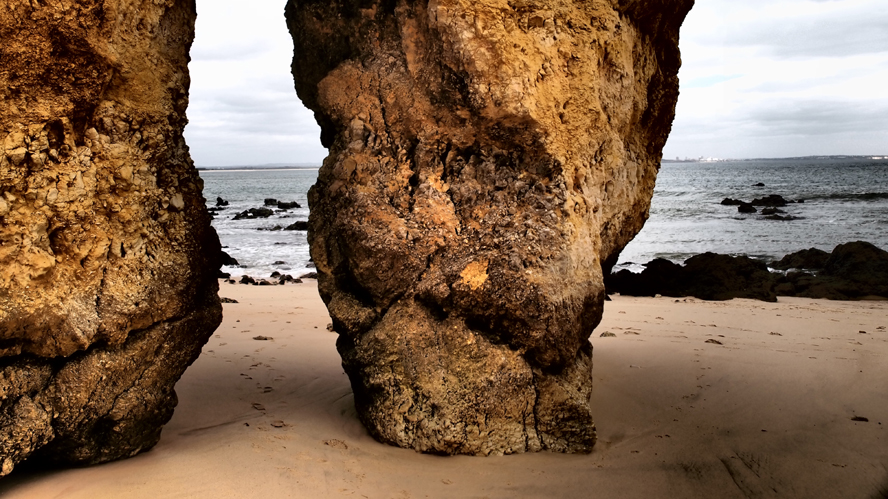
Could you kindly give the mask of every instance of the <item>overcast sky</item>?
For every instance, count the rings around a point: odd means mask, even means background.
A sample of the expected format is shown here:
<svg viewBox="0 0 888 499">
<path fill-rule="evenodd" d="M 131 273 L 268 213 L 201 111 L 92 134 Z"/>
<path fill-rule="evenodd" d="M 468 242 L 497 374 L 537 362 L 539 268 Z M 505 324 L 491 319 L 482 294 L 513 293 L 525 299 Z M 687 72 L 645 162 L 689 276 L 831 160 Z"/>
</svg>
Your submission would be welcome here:
<svg viewBox="0 0 888 499">
<path fill-rule="evenodd" d="M 681 91 L 675 123 L 663 156 L 739 158 L 843 154 L 888 154 L 888 0 L 698 0 L 681 31 L 682 56 Z M 289 70 L 293 47 L 283 18 L 283 0 L 236 1 L 232 0 L 198 0 L 197 37 L 192 50 L 192 84 L 186 136 L 197 166 L 261 165 L 274 163 L 319 164 L 326 155 L 312 113 L 303 108 L 295 94 Z"/>
</svg>

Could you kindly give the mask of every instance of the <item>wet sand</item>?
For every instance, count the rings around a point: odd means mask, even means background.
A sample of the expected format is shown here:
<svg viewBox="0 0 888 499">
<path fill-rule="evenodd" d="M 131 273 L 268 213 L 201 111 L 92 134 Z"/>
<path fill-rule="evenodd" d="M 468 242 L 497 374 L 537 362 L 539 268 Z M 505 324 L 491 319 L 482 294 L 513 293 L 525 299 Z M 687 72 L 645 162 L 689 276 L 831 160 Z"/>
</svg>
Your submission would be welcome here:
<svg viewBox="0 0 888 499">
<path fill-rule="evenodd" d="M 380 444 L 368 435 L 356 418 L 350 386 L 335 349 L 336 335 L 325 328 L 330 321 L 312 280 L 300 285 L 265 287 L 223 284 L 220 295 L 240 301 L 226 306 L 224 323 L 177 386 L 180 403 L 157 448 L 132 459 L 89 468 L 36 473 L 17 472 L 0 481 L 2 498 L 270 498 L 365 497 L 369 498 L 660 497 L 888 497 L 888 301 L 846 302 L 785 298 L 774 304 L 747 300 L 708 302 L 692 299 L 614 297 L 593 337 L 595 382 L 593 400 L 600 441 L 591 455 L 528 454 L 490 458 L 429 456 Z"/>
</svg>

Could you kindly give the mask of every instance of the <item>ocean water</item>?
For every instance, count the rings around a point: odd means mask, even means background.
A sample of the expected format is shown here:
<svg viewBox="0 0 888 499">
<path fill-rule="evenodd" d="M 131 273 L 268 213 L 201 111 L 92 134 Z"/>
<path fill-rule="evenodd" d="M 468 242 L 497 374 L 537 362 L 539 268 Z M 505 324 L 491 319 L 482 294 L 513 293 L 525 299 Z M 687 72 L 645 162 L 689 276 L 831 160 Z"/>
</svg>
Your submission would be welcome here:
<svg viewBox="0 0 888 499">
<path fill-rule="evenodd" d="M 737 161 L 713 163 L 663 163 L 659 174 L 648 221 L 643 229 L 621 254 L 617 267 L 640 271 L 641 265 L 655 258 L 664 258 L 679 263 L 694 255 L 708 251 L 772 261 L 790 253 L 812 247 L 828 251 L 845 242 L 864 240 L 888 250 L 888 160 L 856 159 L 793 159 Z M 787 200 L 804 200 L 804 204 L 791 204 L 781 209 L 797 219 L 789 221 L 767 220 L 761 214 L 739 214 L 736 206 L 721 206 L 721 201 L 728 197 L 748 202 L 772 194 L 782 195 Z M 762 182 L 766 187 L 755 187 Z"/>
<path fill-rule="evenodd" d="M 204 193 L 208 207 L 215 207 L 217 197 L 221 197 L 231 204 L 218 213 L 212 223 L 226 252 L 238 261 L 240 267 L 223 266 L 223 271 L 235 276 L 246 275 L 265 278 L 275 271 L 296 277 L 314 270 L 311 265 L 306 231 L 262 231 L 280 225 L 286 227 L 294 222 L 307 220 L 309 213 L 307 195 L 309 188 L 315 183 L 318 171 L 314 169 L 241 170 L 203 170 L 199 172 L 204 182 Z M 266 197 L 288 202 L 297 201 L 303 207 L 273 214 L 270 218 L 249 220 L 232 220 L 235 214 L 249 209 L 261 207 Z"/>
<path fill-rule="evenodd" d="M 864 240 L 888 250 L 888 160 L 850 159 L 805 159 L 801 160 L 764 160 L 711 163 L 664 163 L 659 174 L 649 219 L 644 228 L 622 253 L 618 267 L 640 271 L 642 264 L 659 257 L 681 262 L 693 255 L 709 251 L 734 255 L 744 255 L 769 261 L 798 250 L 814 247 L 829 251 L 843 242 Z M 215 206 L 216 196 L 228 200 L 231 206 L 218 214 L 213 224 L 226 251 L 242 265 L 222 269 L 234 276 L 246 274 L 256 277 L 266 277 L 276 270 L 296 277 L 312 270 L 305 231 L 270 232 L 257 230 L 308 219 L 307 192 L 316 179 L 317 169 L 286 170 L 201 170 L 209 207 Z M 786 214 L 798 218 L 791 221 L 766 220 L 759 214 L 739 214 L 736 206 L 721 206 L 720 201 L 727 197 L 748 201 L 776 193 L 787 199 L 806 201 L 785 207 Z M 267 219 L 233 221 L 235 213 L 262 205 L 265 198 L 299 202 L 303 207 L 276 214 Z M 761 182 L 766 187 L 754 187 Z"/>
</svg>

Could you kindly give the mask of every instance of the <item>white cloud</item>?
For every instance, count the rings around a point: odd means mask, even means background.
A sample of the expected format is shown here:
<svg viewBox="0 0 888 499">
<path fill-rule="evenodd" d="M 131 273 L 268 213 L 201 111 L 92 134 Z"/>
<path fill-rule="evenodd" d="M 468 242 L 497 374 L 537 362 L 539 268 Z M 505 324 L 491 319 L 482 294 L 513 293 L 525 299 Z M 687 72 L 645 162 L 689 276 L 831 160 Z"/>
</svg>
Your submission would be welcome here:
<svg viewBox="0 0 888 499">
<path fill-rule="evenodd" d="M 197 35 L 192 50 L 192 61 L 189 67 L 192 79 L 188 116 L 190 122 L 185 133 L 194 161 L 199 166 L 260 165 L 274 163 L 308 163 L 319 164 L 328 153 L 320 144 L 320 131 L 311 112 L 304 108 L 296 95 L 290 70 L 293 48 L 283 14 L 283 3 L 278 1 L 237 2 L 230 0 L 198 1 Z"/>
<path fill-rule="evenodd" d="M 852 0 L 830 1 L 795 0 L 763 1 L 698 0 L 682 30 L 681 43 L 683 60 L 681 93 L 672 134 L 664 152 L 665 156 L 767 157 L 818 154 L 884 154 L 888 146 L 888 94 L 884 90 L 888 75 L 888 6 L 883 0 Z"/>
</svg>

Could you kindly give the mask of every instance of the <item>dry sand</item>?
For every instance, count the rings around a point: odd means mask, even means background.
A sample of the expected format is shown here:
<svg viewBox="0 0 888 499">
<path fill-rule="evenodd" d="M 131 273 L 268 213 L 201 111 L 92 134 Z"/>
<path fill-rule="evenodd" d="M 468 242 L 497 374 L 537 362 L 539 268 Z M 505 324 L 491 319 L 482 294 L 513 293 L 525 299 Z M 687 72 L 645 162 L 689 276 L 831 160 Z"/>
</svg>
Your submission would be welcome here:
<svg viewBox="0 0 888 499">
<path fill-rule="evenodd" d="M 223 324 L 177 386 L 180 403 L 157 448 L 130 460 L 84 469 L 14 474 L 0 482 L 2 498 L 189 498 L 366 497 L 370 498 L 575 497 L 649 498 L 654 497 L 888 497 L 888 302 L 839 302 L 783 298 L 775 304 L 746 300 L 710 302 L 688 299 L 614 297 L 606 306 L 605 319 L 592 338 L 595 350 L 594 404 L 600 441 L 591 455 L 530 454 L 490 458 L 429 456 L 380 444 L 371 439 L 356 418 L 350 387 L 335 350 L 335 335 L 326 329 L 329 320 L 313 282 L 283 287 L 259 287 L 223 284 L 221 295 L 239 300 L 240 304 L 226 304 Z M 266 342 L 252 339 L 258 335 L 273 337 Z M 606 330 L 616 337 L 599 337 Z"/>
</svg>

